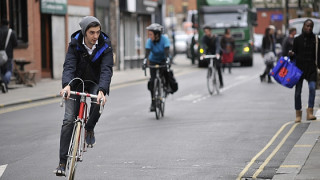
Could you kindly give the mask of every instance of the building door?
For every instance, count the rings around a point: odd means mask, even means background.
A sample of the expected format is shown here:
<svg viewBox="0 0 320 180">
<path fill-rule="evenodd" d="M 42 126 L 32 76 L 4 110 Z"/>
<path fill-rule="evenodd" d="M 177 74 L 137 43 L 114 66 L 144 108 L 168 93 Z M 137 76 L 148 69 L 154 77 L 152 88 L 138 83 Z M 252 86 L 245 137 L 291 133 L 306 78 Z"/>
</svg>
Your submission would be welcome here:
<svg viewBox="0 0 320 180">
<path fill-rule="evenodd" d="M 49 14 L 41 14 L 41 62 L 42 78 L 52 78 L 52 47 L 51 22 L 51 15 Z"/>
</svg>

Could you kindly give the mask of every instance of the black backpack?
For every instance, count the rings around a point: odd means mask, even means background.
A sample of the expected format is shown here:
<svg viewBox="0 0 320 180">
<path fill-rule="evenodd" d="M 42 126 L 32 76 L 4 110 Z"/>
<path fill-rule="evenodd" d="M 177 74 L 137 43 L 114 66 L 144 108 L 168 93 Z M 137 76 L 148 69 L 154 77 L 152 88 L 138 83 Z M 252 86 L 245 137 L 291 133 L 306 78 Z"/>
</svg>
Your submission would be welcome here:
<svg viewBox="0 0 320 180">
<path fill-rule="evenodd" d="M 168 91 L 168 92 L 172 94 L 175 93 L 178 89 L 178 84 L 175 78 L 172 70 L 169 70 L 171 71 L 165 73 L 166 75 L 167 85 L 169 86 Z"/>
</svg>

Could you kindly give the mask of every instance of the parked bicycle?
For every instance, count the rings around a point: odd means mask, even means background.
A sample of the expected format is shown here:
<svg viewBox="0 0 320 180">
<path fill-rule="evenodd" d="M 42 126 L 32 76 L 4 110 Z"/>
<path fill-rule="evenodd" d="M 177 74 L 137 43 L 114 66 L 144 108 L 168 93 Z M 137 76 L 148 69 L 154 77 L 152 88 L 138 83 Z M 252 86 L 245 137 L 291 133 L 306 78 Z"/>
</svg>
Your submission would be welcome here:
<svg viewBox="0 0 320 180">
<path fill-rule="evenodd" d="M 160 64 L 152 65 L 148 65 L 147 67 L 156 69 L 156 78 L 154 79 L 153 96 L 153 100 L 155 100 L 155 113 L 156 119 L 160 119 L 159 118 L 164 116 L 165 106 L 165 101 L 168 94 L 168 88 L 164 74 L 164 70 L 170 71 L 169 61 L 164 65 L 158 65 Z M 144 68 L 145 75 L 146 77 L 146 68 Z M 146 64 L 146 62 L 143 63 Z"/>
<path fill-rule="evenodd" d="M 80 100 L 79 111 L 78 115 L 74 122 L 74 126 L 70 143 L 67 157 L 66 170 L 66 175 L 68 178 L 68 180 L 73 180 L 75 177 L 75 173 L 77 165 L 78 162 L 82 162 L 83 158 L 83 153 L 86 152 L 87 145 L 86 144 L 85 137 L 86 133 L 85 126 L 88 119 L 88 106 L 86 102 L 87 97 L 89 98 L 93 98 L 97 99 L 97 95 L 90 94 L 85 92 L 84 89 L 84 82 L 82 82 L 83 86 L 83 91 L 81 92 L 74 91 L 70 91 L 70 94 L 78 96 L 80 96 Z M 61 100 L 60 106 L 63 107 L 65 101 L 66 93 L 67 92 L 65 92 L 62 97 L 62 102 Z M 103 99 L 101 99 L 100 102 L 100 108 L 99 112 L 101 115 L 103 108 Z M 69 98 L 68 100 L 77 100 L 75 99 Z"/>
<path fill-rule="evenodd" d="M 211 95 L 215 93 L 218 94 L 220 93 L 219 87 L 220 89 L 220 83 L 218 78 L 217 67 L 217 61 L 221 60 L 215 55 L 204 55 L 200 57 L 202 61 L 204 59 L 209 59 L 209 61 L 207 73 L 207 87 L 210 94 Z"/>
</svg>

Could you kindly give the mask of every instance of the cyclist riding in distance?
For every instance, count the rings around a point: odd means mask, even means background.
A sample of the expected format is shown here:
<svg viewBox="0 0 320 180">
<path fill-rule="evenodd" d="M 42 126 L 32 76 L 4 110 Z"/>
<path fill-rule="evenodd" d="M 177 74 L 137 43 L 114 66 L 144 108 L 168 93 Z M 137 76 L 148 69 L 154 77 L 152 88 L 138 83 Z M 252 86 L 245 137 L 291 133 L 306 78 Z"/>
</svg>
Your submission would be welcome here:
<svg viewBox="0 0 320 180">
<path fill-rule="evenodd" d="M 85 16 L 79 24 L 81 29 L 72 34 L 64 64 L 62 80 L 62 89 L 60 92 L 61 97 L 65 92 L 67 95 L 67 100 L 70 96 L 70 91 L 78 91 L 82 86 L 78 80 L 72 80 L 75 78 L 80 78 L 85 81 L 85 91 L 91 94 L 97 94 L 97 103 L 91 103 L 89 117 L 85 127 L 86 131 L 86 137 L 85 137 L 88 147 L 93 147 L 95 143 L 94 128 L 100 117 L 99 108 L 100 110 L 99 100 L 103 99 L 103 106 L 106 102 L 106 97 L 109 93 L 110 84 L 113 73 L 112 66 L 113 68 L 113 52 L 109 38 L 105 33 L 101 32 L 101 25 L 98 19 L 92 16 Z M 65 103 L 65 112 L 60 137 L 60 152 L 59 154 L 60 158 L 59 165 L 55 171 L 57 176 L 65 176 L 65 167 L 67 159 L 67 155 L 73 129 L 75 119 L 78 114 L 79 109 L 78 109 L 80 101 L 79 96 L 71 95 L 71 98 L 76 100 L 68 100 Z"/>
<path fill-rule="evenodd" d="M 162 33 L 163 25 L 162 27 L 160 24 L 154 23 L 152 24 L 146 28 L 148 31 L 148 36 L 149 38 L 146 43 L 145 47 L 146 51 L 143 67 L 144 70 L 146 68 L 147 60 L 150 65 L 154 65 L 158 64 L 165 65 L 166 63 L 170 63 L 169 56 L 170 40 L 165 36 Z M 155 102 L 152 98 L 153 98 L 153 94 L 154 80 L 156 76 L 156 69 L 150 68 L 150 76 L 151 76 L 148 83 L 148 88 L 151 94 L 151 97 L 152 101 L 150 109 L 151 112 L 155 111 Z M 166 73 L 166 71 L 162 70 L 163 73 Z"/>
<path fill-rule="evenodd" d="M 217 59 L 221 58 L 220 57 L 220 42 L 219 38 L 212 34 L 211 27 L 207 25 L 206 24 L 203 28 L 205 34 L 202 39 L 201 44 L 203 51 L 204 49 L 203 55 L 216 55 Z M 218 73 L 220 85 L 220 88 L 223 88 L 224 84 L 223 85 L 223 80 L 221 70 L 221 62 L 219 61 L 215 61 Z"/>
</svg>

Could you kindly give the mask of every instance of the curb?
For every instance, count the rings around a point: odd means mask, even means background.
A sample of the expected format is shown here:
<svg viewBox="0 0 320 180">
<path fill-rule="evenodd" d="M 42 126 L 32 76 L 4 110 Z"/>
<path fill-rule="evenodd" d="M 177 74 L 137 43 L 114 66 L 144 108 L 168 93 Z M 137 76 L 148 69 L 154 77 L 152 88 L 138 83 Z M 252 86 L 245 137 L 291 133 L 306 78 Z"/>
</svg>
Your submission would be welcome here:
<svg viewBox="0 0 320 180">
<path fill-rule="evenodd" d="M 310 124 L 308 128 L 300 138 L 297 142 L 295 146 L 293 147 L 280 167 L 277 171 L 272 180 L 292 180 L 296 178 L 297 176 L 301 171 L 305 164 L 308 159 L 311 152 L 317 142 L 320 135 L 319 129 L 320 127 L 320 120 L 316 120 L 314 121 L 310 121 Z M 319 111 L 318 109 L 317 114 Z"/>
</svg>

